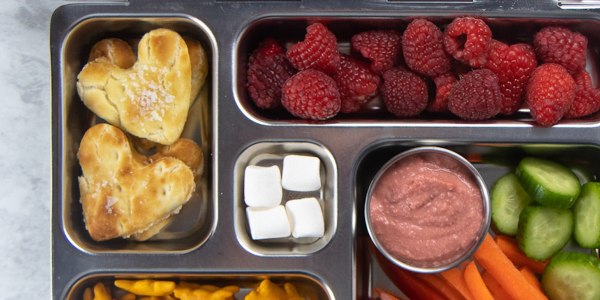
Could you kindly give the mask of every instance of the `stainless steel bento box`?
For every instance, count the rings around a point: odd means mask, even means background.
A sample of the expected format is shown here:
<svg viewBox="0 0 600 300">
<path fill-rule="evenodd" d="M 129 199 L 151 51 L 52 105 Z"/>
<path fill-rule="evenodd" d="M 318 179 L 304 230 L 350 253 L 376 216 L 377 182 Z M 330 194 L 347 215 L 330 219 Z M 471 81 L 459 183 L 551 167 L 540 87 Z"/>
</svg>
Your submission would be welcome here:
<svg viewBox="0 0 600 300">
<path fill-rule="evenodd" d="M 449 23 L 455 15 L 481 15 L 498 35 L 520 41 L 546 24 L 563 24 L 583 33 L 589 38 L 588 68 L 597 80 L 597 61 L 600 49 L 600 9 L 572 10 L 573 6 L 560 6 L 554 1 L 396 1 L 187 1 L 131 0 L 120 2 L 70 4 L 57 9 L 52 18 L 50 33 L 52 64 L 52 296 L 56 299 L 80 299 L 83 287 L 91 283 L 119 278 L 153 277 L 191 280 L 216 284 L 237 284 L 247 288 L 266 276 L 282 282 L 287 280 L 315 290 L 322 299 L 367 299 L 373 287 L 384 283 L 366 245 L 368 238 L 362 216 L 367 189 L 377 170 L 391 157 L 412 147 L 428 145 L 448 148 L 462 155 L 475 165 L 489 186 L 527 154 L 534 154 L 584 166 L 590 170 L 587 175 L 597 180 L 600 173 L 600 114 L 578 120 L 563 121 L 550 128 L 535 127 L 525 108 L 515 116 L 468 123 L 454 118 L 430 115 L 409 119 L 395 119 L 375 104 L 365 113 L 337 117 L 327 121 L 311 122 L 295 119 L 283 111 L 265 112 L 253 105 L 246 91 L 246 63 L 251 52 L 263 38 L 271 36 L 287 42 L 301 39 L 308 22 L 321 21 L 336 34 L 340 47 L 347 50 L 352 34 L 369 29 L 403 28 L 416 16 L 425 17 L 441 25 Z M 76 154 L 84 131 L 99 120 L 79 100 L 75 86 L 76 76 L 85 63 L 91 46 L 104 37 L 115 37 L 136 40 L 147 30 L 165 26 L 199 40 L 207 52 L 210 64 L 204 99 L 194 103 L 184 136 L 194 139 L 204 149 L 207 165 L 198 193 L 181 213 L 182 217 L 153 240 L 141 243 L 123 241 L 94 242 L 85 231 L 76 181 L 81 172 Z M 242 201 L 243 169 L 249 164 L 269 160 L 280 163 L 281 156 L 289 153 L 306 153 L 319 157 L 322 164 L 323 188 L 315 194 L 324 200 L 325 236 L 315 241 L 272 243 L 252 242 L 247 228 Z"/>
</svg>

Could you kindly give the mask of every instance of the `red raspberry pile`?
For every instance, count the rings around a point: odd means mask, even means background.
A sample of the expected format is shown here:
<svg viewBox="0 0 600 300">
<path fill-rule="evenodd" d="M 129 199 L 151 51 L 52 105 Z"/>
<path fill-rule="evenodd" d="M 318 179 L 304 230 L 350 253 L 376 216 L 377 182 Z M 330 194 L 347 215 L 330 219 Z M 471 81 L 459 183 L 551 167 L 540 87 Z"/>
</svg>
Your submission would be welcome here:
<svg viewBox="0 0 600 300">
<path fill-rule="evenodd" d="M 424 113 L 435 115 L 451 114 L 465 120 L 484 120 L 499 115 L 512 115 L 523 107 L 528 107 L 534 120 L 541 126 L 550 126 L 565 118 L 578 118 L 588 116 L 600 110 L 600 90 L 594 87 L 590 75 L 585 71 L 587 44 L 586 37 L 565 27 L 553 26 L 542 28 L 531 38 L 533 44 L 521 43 L 512 44 L 494 39 L 493 33 L 484 20 L 472 17 L 459 17 L 443 27 L 425 19 L 415 19 L 409 23 L 403 32 L 399 30 L 372 30 L 356 33 L 350 38 L 351 53 L 340 54 L 336 35 L 322 23 L 308 25 L 304 39 L 286 48 L 270 37 L 261 42 L 248 59 L 247 84 L 248 95 L 258 108 L 268 110 L 283 106 L 291 116 L 304 119 L 321 120 L 332 118 L 339 114 L 354 114 L 369 111 L 369 101 L 379 97 L 391 117 L 402 118 L 416 117 Z"/>
</svg>

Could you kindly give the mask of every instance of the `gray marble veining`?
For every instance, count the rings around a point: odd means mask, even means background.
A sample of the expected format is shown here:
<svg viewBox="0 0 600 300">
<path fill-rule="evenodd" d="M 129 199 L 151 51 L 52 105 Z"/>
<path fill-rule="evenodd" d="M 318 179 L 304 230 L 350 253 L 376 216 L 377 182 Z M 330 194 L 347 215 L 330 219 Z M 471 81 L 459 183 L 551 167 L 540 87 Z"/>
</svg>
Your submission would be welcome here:
<svg viewBox="0 0 600 300">
<path fill-rule="evenodd" d="M 50 188 L 51 184 L 50 67 L 49 42 L 49 20 L 55 8 L 65 2 L 54 0 L 47 1 L 25 0 L 3 0 L 0 6 L 0 101 L 0 139 L 3 149 L 0 153 L 0 169 L 3 173 L 0 177 L 0 217 L 0 235 L 2 239 L 0 250 L 0 299 L 50 299 Z"/>
</svg>

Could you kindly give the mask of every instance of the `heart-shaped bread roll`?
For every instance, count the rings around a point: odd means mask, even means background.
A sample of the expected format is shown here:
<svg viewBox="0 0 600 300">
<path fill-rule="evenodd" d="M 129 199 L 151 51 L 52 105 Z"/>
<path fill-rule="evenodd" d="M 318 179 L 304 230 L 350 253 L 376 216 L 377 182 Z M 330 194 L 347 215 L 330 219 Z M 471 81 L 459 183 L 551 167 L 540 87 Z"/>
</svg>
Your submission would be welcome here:
<svg viewBox="0 0 600 300">
<path fill-rule="evenodd" d="M 127 69 L 132 67 L 136 61 L 136 57 L 130 45 L 125 41 L 118 38 L 108 38 L 99 41 L 93 46 L 88 59 L 88 63 L 98 59 L 107 59 L 115 65 L 123 69 Z M 192 104 L 197 97 L 206 80 L 208 73 L 208 62 L 206 53 L 200 42 L 194 39 L 188 37 L 184 37 L 190 58 L 192 79 L 191 77 L 191 91 L 190 104 Z"/>
<path fill-rule="evenodd" d="M 96 114 L 108 122 L 125 130 L 131 134 L 157 143 L 169 145 L 176 141 L 180 136 L 186 121 L 191 97 L 191 85 L 192 75 L 190 57 L 186 43 L 176 32 L 166 29 L 157 29 L 149 32 L 143 36 L 138 45 L 138 59 L 132 67 L 127 69 L 121 68 L 108 58 L 101 56 L 86 64 L 78 76 L 77 89 L 80 96 L 85 105 Z"/>
<path fill-rule="evenodd" d="M 81 142 L 78 154 L 83 173 L 79 180 L 81 200 L 86 227 L 92 238 L 99 241 L 120 237 L 128 237 L 134 234 L 143 232 L 172 215 L 179 212 L 180 208 L 189 200 L 195 188 L 194 174 L 186 164 L 175 158 L 167 156 L 148 162 L 148 158 L 134 151 L 125 133 L 110 124 L 98 124 L 87 130 Z"/>
<path fill-rule="evenodd" d="M 181 138 L 171 145 L 162 145 L 157 148 L 155 154 L 150 157 L 150 161 L 155 161 L 165 157 L 172 157 L 180 160 L 188 166 L 194 175 L 195 183 L 199 180 L 203 173 L 204 163 L 204 158 L 202 150 L 193 140 Z M 136 233 L 131 236 L 131 239 L 137 241 L 145 241 L 151 238 L 160 232 L 165 227 L 171 223 L 173 216 L 172 216 L 158 223 L 156 223 L 145 231 Z"/>
</svg>

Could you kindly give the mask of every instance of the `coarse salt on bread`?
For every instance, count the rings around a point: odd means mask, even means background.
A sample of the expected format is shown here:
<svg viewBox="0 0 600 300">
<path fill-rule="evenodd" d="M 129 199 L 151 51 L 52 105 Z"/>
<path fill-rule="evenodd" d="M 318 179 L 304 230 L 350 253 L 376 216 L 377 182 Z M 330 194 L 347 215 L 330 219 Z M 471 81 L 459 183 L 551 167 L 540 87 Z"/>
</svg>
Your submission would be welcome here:
<svg viewBox="0 0 600 300">
<path fill-rule="evenodd" d="M 174 143 L 180 136 L 187 118 L 188 110 L 191 102 L 192 70 L 188 49 L 184 39 L 175 32 L 167 29 L 157 29 L 149 32 L 143 36 L 138 45 L 138 59 L 131 68 L 121 68 L 108 58 L 101 56 L 86 64 L 78 76 L 77 89 L 80 96 L 85 105 L 96 114 L 108 122 L 123 129 L 133 135 L 158 143 L 168 145 Z"/>
<path fill-rule="evenodd" d="M 83 173 L 79 180 L 81 200 L 86 227 L 92 238 L 99 241 L 143 233 L 172 215 L 178 213 L 181 208 L 190 198 L 195 188 L 194 175 L 188 166 L 178 159 L 171 157 L 163 157 L 149 162 L 143 155 L 136 153 L 127 137 L 120 129 L 108 124 L 98 124 L 87 130 L 81 142 L 78 154 Z"/>
</svg>

